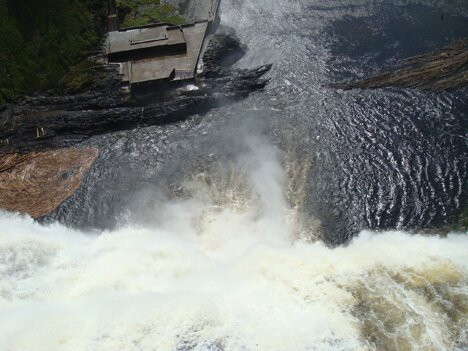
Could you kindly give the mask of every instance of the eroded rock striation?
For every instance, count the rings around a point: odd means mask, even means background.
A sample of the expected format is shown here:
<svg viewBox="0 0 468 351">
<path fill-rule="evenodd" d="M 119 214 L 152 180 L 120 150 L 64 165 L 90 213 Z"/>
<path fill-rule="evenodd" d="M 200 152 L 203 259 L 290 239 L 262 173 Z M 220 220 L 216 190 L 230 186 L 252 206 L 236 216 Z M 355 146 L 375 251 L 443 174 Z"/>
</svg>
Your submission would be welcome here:
<svg viewBox="0 0 468 351">
<path fill-rule="evenodd" d="M 403 66 L 395 71 L 376 75 L 356 82 L 342 82 L 334 85 L 334 87 L 346 90 L 359 88 L 366 89 L 372 89 L 393 86 L 397 87 L 420 88 L 430 91 L 442 91 L 453 90 L 468 86 L 468 39 L 464 38 L 457 41 L 441 50 L 413 57 L 405 60 Z"/>
<path fill-rule="evenodd" d="M 40 152 L 18 153 L 0 155 L 0 202 L 0 208 L 29 215 L 35 218 L 46 215 L 53 210 L 78 189 L 84 176 L 99 154 L 98 150 L 94 148 L 67 148 Z"/>
</svg>

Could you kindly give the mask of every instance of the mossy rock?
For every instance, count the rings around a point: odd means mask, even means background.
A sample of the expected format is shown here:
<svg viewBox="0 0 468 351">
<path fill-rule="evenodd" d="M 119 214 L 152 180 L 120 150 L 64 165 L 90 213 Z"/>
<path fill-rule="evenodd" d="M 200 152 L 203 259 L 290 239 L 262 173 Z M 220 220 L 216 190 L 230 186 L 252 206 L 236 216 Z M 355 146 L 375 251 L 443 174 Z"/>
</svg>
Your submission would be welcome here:
<svg viewBox="0 0 468 351">
<path fill-rule="evenodd" d="M 61 79 L 58 85 L 58 89 L 67 93 L 78 93 L 94 85 L 98 81 L 104 78 L 103 73 L 101 69 L 103 65 L 94 61 L 90 60 L 86 60 L 72 67 L 68 73 Z"/>
<path fill-rule="evenodd" d="M 179 10 L 173 5 L 167 3 L 161 4 L 159 0 L 118 0 L 117 5 L 120 20 L 122 24 L 121 26 L 125 28 L 142 26 L 154 23 L 168 23 L 176 25 L 180 25 L 186 23 L 187 21 L 184 17 L 179 14 Z"/>
</svg>

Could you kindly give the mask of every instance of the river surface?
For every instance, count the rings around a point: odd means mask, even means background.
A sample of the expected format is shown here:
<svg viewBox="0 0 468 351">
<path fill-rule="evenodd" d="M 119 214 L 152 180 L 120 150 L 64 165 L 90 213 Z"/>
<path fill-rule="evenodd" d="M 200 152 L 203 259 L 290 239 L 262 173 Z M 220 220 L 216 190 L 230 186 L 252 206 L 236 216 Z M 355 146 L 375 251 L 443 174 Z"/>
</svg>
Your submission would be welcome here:
<svg viewBox="0 0 468 351">
<path fill-rule="evenodd" d="M 223 0 L 221 10 L 222 23 L 234 28 L 248 50 L 236 66 L 246 68 L 273 62 L 267 87 L 244 100 L 170 126 L 154 126 L 93 137 L 82 144 L 100 147 L 101 154 L 78 192 L 46 218 L 47 227 L 13 214 L 0 214 L 0 350 L 9 350 L 315 350 L 464 350 L 468 348 L 468 235 L 453 233 L 444 238 L 420 234 L 454 221 L 467 201 L 466 135 L 468 116 L 467 91 L 436 93 L 397 88 L 345 91 L 329 88 L 331 83 L 346 79 L 357 79 L 392 67 L 402 59 L 436 49 L 468 35 L 468 9 L 463 1 L 411 1 Z"/>
</svg>

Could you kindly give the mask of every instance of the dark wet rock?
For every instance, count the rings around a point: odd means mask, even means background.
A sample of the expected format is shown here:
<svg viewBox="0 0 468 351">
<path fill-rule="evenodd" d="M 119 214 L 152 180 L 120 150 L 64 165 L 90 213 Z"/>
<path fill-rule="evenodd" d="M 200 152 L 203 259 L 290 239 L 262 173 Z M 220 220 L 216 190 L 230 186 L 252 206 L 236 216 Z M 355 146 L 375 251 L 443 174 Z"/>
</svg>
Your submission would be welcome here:
<svg viewBox="0 0 468 351">
<path fill-rule="evenodd" d="M 214 39 L 209 42 L 207 50 L 204 55 L 203 60 L 205 68 L 205 72 L 204 75 L 208 77 L 213 77 L 225 74 L 225 70 L 239 60 L 245 53 L 246 49 L 240 42 L 236 36 L 235 32 L 232 28 L 226 27 L 220 27 Z"/>
<path fill-rule="evenodd" d="M 106 79 L 100 79 L 89 89 L 79 94 L 61 95 L 50 94 L 28 97 L 16 105 L 11 105 L 0 113 L 0 147 L 6 152 L 26 151 L 69 146 L 90 136 L 125 129 L 151 125 L 172 123 L 183 120 L 194 114 L 204 112 L 221 104 L 230 103 L 247 96 L 254 91 L 263 88 L 267 82 L 263 77 L 269 70 L 271 66 L 267 65 L 251 69 L 233 69 L 229 67 L 244 54 L 244 50 L 232 31 L 225 29 L 213 37 L 205 53 L 205 73 L 199 80 L 197 89 L 185 89 L 183 85 L 163 92 L 155 90 L 155 95 L 141 99 L 133 99 L 121 91 L 120 81 L 116 72 L 108 67 L 106 69 Z"/>
</svg>

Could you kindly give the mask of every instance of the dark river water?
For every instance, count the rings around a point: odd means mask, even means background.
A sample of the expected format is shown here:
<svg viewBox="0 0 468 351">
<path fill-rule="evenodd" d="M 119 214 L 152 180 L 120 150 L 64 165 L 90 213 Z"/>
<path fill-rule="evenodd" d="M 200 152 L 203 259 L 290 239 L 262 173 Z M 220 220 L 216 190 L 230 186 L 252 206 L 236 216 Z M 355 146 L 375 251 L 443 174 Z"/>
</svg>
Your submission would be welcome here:
<svg viewBox="0 0 468 351">
<path fill-rule="evenodd" d="M 468 271 L 466 234 L 453 233 L 445 237 L 409 234 L 440 227 L 456 219 L 467 200 L 466 134 L 468 119 L 467 91 L 435 93 L 399 88 L 342 91 L 329 87 L 336 81 L 361 78 L 393 67 L 405 58 L 439 48 L 468 35 L 468 7 L 464 1 L 222 0 L 221 23 L 234 28 L 248 52 L 236 65 L 245 69 L 272 62 L 268 86 L 244 100 L 171 125 L 142 128 L 93 137 L 82 144 L 100 147 L 101 153 L 79 190 L 46 219 L 54 223 L 44 226 L 22 217 L 0 213 L 0 348 L 4 350 L 195 350 L 199 351 L 302 350 L 466 350 L 468 346 Z"/>
<path fill-rule="evenodd" d="M 78 194 L 65 203 L 52 217 L 66 223 L 83 227 L 104 229 L 115 227 L 117 218 L 126 221 L 136 192 L 156 187 L 164 190 L 178 185 L 191 170 L 207 166 L 207 157 L 225 161 L 241 152 L 247 136 L 260 136 L 286 153 L 283 163 L 287 163 L 305 178 L 293 192 L 301 194 L 301 200 L 292 200 L 307 217 L 313 217 L 319 221 L 321 235 L 328 243 L 343 243 L 363 229 L 403 229 L 416 230 L 440 226 L 456 219 L 467 198 L 466 132 L 468 111 L 466 92 L 433 94 L 415 90 L 392 88 L 373 90 L 339 91 L 326 87 L 334 82 L 346 79 L 356 79 L 389 69 L 405 58 L 440 48 L 461 37 L 468 36 L 467 7 L 458 7 L 456 2 L 435 6 L 428 1 L 286 1 L 254 2 L 233 0 L 224 2 L 222 9 L 223 24 L 234 27 L 249 51 L 237 66 L 250 67 L 267 63 L 274 63 L 267 88 L 242 102 L 215 110 L 206 115 L 197 115 L 183 123 L 162 127 L 153 127 L 96 137 L 88 144 L 100 146 L 102 154 Z"/>
</svg>

